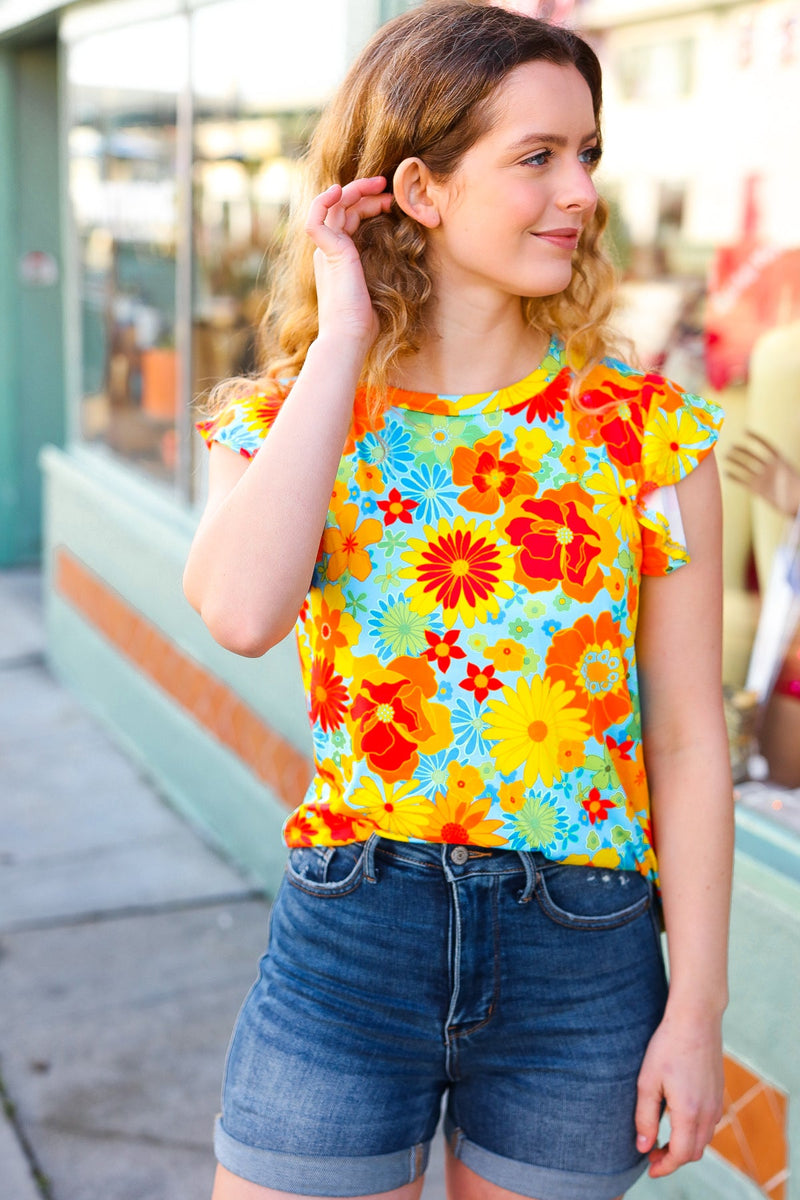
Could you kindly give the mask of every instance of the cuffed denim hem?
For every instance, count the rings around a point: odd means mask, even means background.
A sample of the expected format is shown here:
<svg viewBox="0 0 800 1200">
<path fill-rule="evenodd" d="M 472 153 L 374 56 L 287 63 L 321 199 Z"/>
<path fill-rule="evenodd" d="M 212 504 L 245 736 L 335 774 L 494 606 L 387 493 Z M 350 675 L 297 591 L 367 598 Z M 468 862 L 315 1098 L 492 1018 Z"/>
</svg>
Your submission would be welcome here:
<svg viewBox="0 0 800 1200">
<path fill-rule="evenodd" d="M 334 1197 L 355 1197 L 391 1191 L 419 1178 L 426 1170 L 429 1154 L 429 1143 L 420 1143 L 408 1149 L 386 1154 L 364 1157 L 330 1157 L 295 1155 L 249 1146 L 234 1139 L 223 1128 L 221 1118 L 217 1117 L 215 1124 L 214 1147 L 217 1161 L 231 1173 L 256 1184 L 300 1195 Z"/>
<path fill-rule="evenodd" d="M 646 1157 L 629 1169 L 614 1175 L 598 1175 L 541 1167 L 499 1155 L 485 1149 L 468 1139 L 463 1132 L 445 1119 L 445 1135 L 454 1156 L 481 1177 L 489 1182 L 535 1200 L 615 1200 L 631 1187 L 644 1172 L 648 1164 Z"/>
</svg>

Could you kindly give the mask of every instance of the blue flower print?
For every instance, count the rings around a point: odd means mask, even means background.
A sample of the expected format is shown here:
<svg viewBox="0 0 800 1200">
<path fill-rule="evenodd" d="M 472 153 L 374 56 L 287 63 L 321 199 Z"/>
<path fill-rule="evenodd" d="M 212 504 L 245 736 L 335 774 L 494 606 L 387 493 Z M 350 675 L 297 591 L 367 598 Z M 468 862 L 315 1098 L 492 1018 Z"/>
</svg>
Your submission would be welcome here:
<svg viewBox="0 0 800 1200">
<path fill-rule="evenodd" d="M 458 757 L 458 751 L 453 747 L 433 755 L 421 755 L 418 767 L 414 773 L 414 780 L 422 794 L 432 800 L 438 792 L 444 792 L 447 785 L 447 766 Z"/>
<path fill-rule="evenodd" d="M 553 619 L 549 619 L 543 623 L 542 627 L 543 631 L 548 638 L 552 638 L 562 627 L 562 623 Z"/>
<path fill-rule="evenodd" d="M 406 474 L 401 480 L 401 490 L 406 497 L 415 501 L 418 507 L 413 515 L 425 524 L 435 524 L 442 517 L 452 515 L 458 495 L 458 489 L 452 485 L 452 479 L 449 470 L 441 464 L 428 465 L 423 463 Z"/>
<path fill-rule="evenodd" d="M 484 724 L 479 704 L 473 699 L 469 700 L 458 698 L 451 714 L 451 724 L 456 740 L 456 745 L 463 748 L 467 754 L 472 755 L 477 753 L 489 756 L 489 748 L 483 737 Z"/>
<path fill-rule="evenodd" d="M 389 420 L 380 434 L 368 433 L 361 439 L 358 448 L 358 457 L 369 464 L 384 466 L 399 474 L 414 464 L 414 457 L 410 449 L 410 434 L 396 421 Z"/>
</svg>

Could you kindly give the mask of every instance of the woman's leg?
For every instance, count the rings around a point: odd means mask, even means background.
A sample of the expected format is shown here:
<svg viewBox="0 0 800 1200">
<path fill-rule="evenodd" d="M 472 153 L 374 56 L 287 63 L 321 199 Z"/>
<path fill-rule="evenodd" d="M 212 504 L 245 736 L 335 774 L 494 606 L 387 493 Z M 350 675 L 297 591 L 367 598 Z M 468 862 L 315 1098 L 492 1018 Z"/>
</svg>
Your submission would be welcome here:
<svg viewBox="0 0 800 1200">
<path fill-rule="evenodd" d="M 446 1156 L 446 1186 L 448 1200 L 526 1200 L 520 1194 L 491 1183 L 473 1171 L 453 1155 L 448 1146 Z M 250 1200 L 246 1196 L 241 1200 Z M 617 1200 L 624 1200 L 621 1195 Z"/>
<path fill-rule="evenodd" d="M 218 1166 L 211 1200 L 322 1200 L 322 1198 L 306 1197 L 299 1197 L 295 1194 L 260 1186 L 234 1175 L 221 1166 Z M 420 1179 L 396 1189 L 376 1195 L 354 1198 L 352 1200 L 419 1200 L 424 1180 Z"/>
</svg>

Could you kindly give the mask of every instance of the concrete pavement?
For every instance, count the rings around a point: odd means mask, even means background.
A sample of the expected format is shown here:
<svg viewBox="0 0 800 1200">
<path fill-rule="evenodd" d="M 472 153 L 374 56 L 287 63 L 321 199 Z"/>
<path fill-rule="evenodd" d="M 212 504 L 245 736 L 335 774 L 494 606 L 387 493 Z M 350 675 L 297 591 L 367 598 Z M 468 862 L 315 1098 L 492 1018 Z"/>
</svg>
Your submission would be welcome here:
<svg viewBox="0 0 800 1200">
<path fill-rule="evenodd" d="M 45 664 L 39 572 L 26 570 L 0 571 L 0 1073 L 6 1120 L 0 1116 L 0 1200 L 202 1200 L 209 1195 L 214 1166 L 210 1140 L 227 1040 L 264 943 L 269 907 L 254 885 L 204 843 L 157 794 L 153 786 L 79 702 L 50 675 Z M 442 1155 L 438 1147 L 426 1182 L 425 1200 L 443 1200 Z"/>
</svg>

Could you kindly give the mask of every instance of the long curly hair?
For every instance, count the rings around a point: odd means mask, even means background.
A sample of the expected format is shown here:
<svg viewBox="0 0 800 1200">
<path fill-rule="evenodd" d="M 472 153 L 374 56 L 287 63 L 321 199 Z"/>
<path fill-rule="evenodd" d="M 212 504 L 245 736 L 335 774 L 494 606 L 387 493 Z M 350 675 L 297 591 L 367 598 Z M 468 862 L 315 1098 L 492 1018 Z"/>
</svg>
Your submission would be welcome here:
<svg viewBox="0 0 800 1200">
<path fill-rule="evenodd" d="M 407 157 L 420 156 L 438 181 L 450 177 L 467 151 L 492 124 L 492 96 L 505 77 L 520 64 L 538 61 L 575 66 L 587 83 L 599 132 L 602 98 L 602 70 L 592 47 L 570 30 L 475 0 L 439 0 L 408 11 L 385 24 L 364 48 L 321 117 L 304 158 L 303 182 L 275 268 L 269 301 L 258 331 L 256 376 L 229 380 L 215 387 L 210 398 L 213 411 L 233 397 L 263 389 L 273 391 L 277 380 L 296 376 L 319 329 L 313 262 L 314 245 L 303 229 L 310 200 L 334 183 L 343 184 L 360 177 L 385 176 L 390 192 L 396 167 Z M 433 287 L 424 228 L 394 204 L 388 212 L 363 221 L 354 236 L 380 331 L 365 359 L 361 382 L 367 392 L 369 412 L 375 417 L 387 403 L 388 381 L 397 362 L 419 350 L 426 329 Z M 608 325 L 614 302 L 615 272 L 600 243 L 609 212 L 601 198 L 573 256 L 573 274 L 569 286 L 557 295 L 521 299 L 526 320 L 539 331 L 564 339 L 567 360 L 576 372 L 571 391 L 580 405 L 580 383 L 598 361 L 620 344 Z"/>
</svg>

